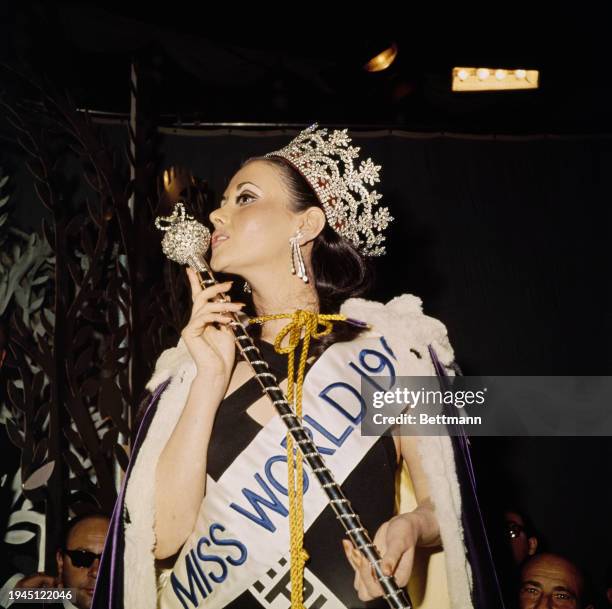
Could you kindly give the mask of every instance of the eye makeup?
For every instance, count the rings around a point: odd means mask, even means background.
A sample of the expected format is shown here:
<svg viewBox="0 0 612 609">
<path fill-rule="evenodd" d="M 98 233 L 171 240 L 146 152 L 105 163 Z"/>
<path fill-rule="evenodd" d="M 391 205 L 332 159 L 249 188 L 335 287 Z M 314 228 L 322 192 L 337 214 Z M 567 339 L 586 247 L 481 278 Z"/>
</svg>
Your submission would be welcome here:
<svg viewBox="0 0 612 609">
<path fill-rule="evenodd" d="M 245 182 L 240 183 L 237 187 L 238 191 L 242 187 L 248 184 L 251 184 L 252 186 L 256 186 L 254 183 L 245 181 Z M 223 196 L 218 207 L 222 207 L 227 198 L 226 196 Z M 246 192 L 246 190 L 236 196 L 236 201 L 238 201 L 242 195 Z M 256 196 L 250 193 L 249 194 L 252 198 Z"/>
</svg>

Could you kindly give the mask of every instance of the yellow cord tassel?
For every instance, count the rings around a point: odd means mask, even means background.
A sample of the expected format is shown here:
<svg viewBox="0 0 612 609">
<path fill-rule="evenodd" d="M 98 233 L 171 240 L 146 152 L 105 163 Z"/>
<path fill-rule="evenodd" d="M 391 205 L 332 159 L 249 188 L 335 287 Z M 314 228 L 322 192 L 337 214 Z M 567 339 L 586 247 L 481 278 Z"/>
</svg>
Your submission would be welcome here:
<svg viewBox="0 0 612 609">
<path fill-rule="evenodd" d="M 277 353 L 288 353 L 288 387 L 287 400 L 289 404 L 294 404 L 294 372 L 295 350 L 300 341 L 302 329 L 305 330 L 302 350 L 300 355 L 294 411 L 298 419 L 302 420 L 302 386 L 311 337 L 319 338 L 330 333 L 333 328 L 332 320 L 346 320 L 347 316 L 340 314 L 321 314 L 299 309 L 292 313 L 267 315 L 249 319 L 249 323 L 263 323 L 271 319 L 291 318 L 291 322 L 284 327 L 275 338 L 274 346 Z M 301 451 L 297 449 L 297 469 L 294 464 L 293 437 L 288 430 L 287 440 L 288 486 L 291 554 L 291 609 L 305 609 L 303 603 L 303 583 L 304 565 L 309 556 L 303 545 L 304 532 L 303 521 L 303 464 Z M 280 346 L 284 338 L 289 333 L 289 344 L 286 348 Z M 318 324 L 325 325 L 325 330 L 317 332 Z"/>
</svg>

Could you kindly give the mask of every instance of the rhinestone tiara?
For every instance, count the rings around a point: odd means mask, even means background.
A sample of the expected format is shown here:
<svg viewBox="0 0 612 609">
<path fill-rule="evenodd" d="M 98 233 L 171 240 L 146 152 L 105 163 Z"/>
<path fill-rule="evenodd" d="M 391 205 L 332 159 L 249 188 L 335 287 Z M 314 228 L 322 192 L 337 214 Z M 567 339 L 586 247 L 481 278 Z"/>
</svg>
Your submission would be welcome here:
<svg viewBox="0 0 612 609">
<path fill-rule="evenodd" d="M 387 207 L 379 207 L 374 211 L 373 207 L 378 205 L 382 195 L 373 189 L 368 189 L 366 184 L 371 186 L 380 181 L 379 175 L 380 165 L 375 165 L 371 158 L 361 161 L 357 170 L 353 160 L 358 158 L 360 147 L 350 146 L 351 139 L 347 133 L 347 129 L 335 130 L 325 139 L 328 133 L 327 128 L 318 129 L 316 122 L 301 132 L 286 146 L 278 150 L 265 154 L 264 157 L 283 157 L 305 178 L 316 194 L 324 210 L 329 224 L 339 235 L 348 240 L 365 256 L 379 256 L 386 253 L 385 247 L 381 244 L 386 238 L 382 232 L 394 218 L 390 215 Z"/>
</svg>

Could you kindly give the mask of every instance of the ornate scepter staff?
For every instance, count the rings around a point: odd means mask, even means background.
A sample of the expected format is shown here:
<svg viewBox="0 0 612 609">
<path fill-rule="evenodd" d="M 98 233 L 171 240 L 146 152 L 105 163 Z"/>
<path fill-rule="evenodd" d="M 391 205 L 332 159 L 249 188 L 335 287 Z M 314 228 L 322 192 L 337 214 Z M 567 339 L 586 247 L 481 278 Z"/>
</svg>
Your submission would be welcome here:
<svg viewBox="0 0 612 609">
<path fill-rule="evenodd" d="M 329 499 L 336 516 L 355 545 L 369 561 L 384 592 L 384 597 L 393 609 L 412 609 L 412 604 L 406 592 L 398 586 L 393 576 L 386 576 L 381 569 L 381 556 L 341 488 L 335 481 L 331 472 L 290 406 L 274 375 L 242 323 L 234 312 L 228 312 L 234 318 L 229 323 L 235 335 L 235 341 L 242 356 L 253 370 L 263 390 L 269 397 L 299 447 L 310 468 Z M 162 248 L 165 255 L 179 264 L 188 264 L 198 273 L 205 273 L 209 277 L 199 282 L 207 286 L 217 283 L 204 256 L 209 249 L 211 237 L 209 229 L 185 213 L 184 203 L 178 201 L 171 216 L 155 218 L 155 226 L 166 233 L 162 241 Z M 230 301 L 226 294 L 217 294 L 214 301 Z M 168 222 L 166 227 L 160 222 Z"/>
</svg>

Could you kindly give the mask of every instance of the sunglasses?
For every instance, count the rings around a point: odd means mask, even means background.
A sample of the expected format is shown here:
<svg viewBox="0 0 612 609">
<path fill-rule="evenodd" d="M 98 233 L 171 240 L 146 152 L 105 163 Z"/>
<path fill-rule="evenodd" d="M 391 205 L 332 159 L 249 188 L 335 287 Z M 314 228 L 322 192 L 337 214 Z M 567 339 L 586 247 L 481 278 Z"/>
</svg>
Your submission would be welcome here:
<svg viewBox="0 0 612 609">
<path fill-rule="evenodd" d="M 96 554 L 90 551 L 77 549 L 73 550 L 69 550 L 64 547 L 64 553 L 70 556 L 72 562 L 75 567 L 87 568 L 91 566 L 96 558 L 101 558 L 102 554 Z"/>
</svg>

